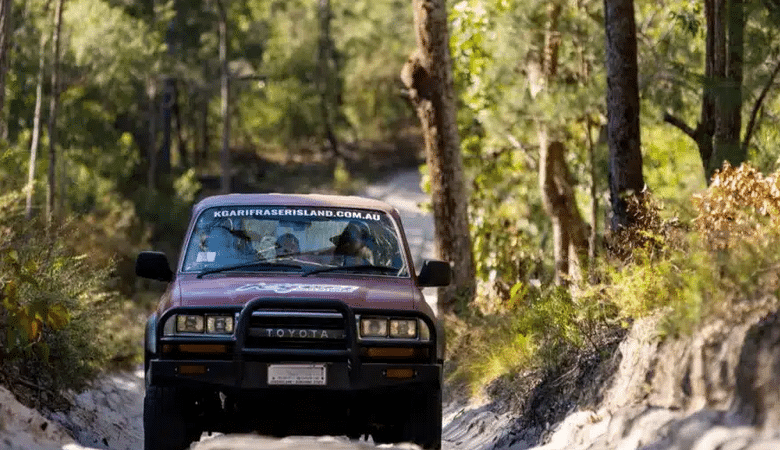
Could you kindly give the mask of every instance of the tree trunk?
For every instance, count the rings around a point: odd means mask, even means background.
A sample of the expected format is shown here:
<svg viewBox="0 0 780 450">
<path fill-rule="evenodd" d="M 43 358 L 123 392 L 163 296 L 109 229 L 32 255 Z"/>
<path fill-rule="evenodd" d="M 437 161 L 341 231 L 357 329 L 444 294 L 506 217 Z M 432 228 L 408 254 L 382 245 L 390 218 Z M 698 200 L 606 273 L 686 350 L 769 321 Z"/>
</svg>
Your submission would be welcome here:
<svg viewBox="0 0 780 450">
<path fill-rule="evenodd" d="M 223 123 L 222 140 L 222 146 L 220 155 L 221 177 L 221 193 L 229 193 L 231 189 L 231 180 L 230 153 L 229 142 L 230 144 L 230 85 L 228 60 L 227 12 L 222 0 L 218 0 L 217 5 L 219 12 L 219 55 L 221 72 L 220 76 L 221 80 L 221 111 Z"/>
<path fill-rule="evenodd" d="M 28 179 L 26 189 L 26 195 L 25 218 L 29 220 L 32 216 L 32 201 L 34 193 L 35 183 L 35 174 L 37 162 L 37 158 L 41 129 L 40 131 L 43 99 L 43 87 L 45 75 L 45 60 L 46 40 L 42 35 L 41 39 L 39 55 L 39 69 L 36 86 L 36 98 L 34 110 L 33 127 L 30 148 L 30 158 L 28 172 Z"/>
<path fill-rule="evenodd" d="M 639 120 L 640 113 L 638 87 L 637 43 L 633 0 L 605 0 L 606 59 L 607 73 L 607 138 L 609 150 L 609 179 L 612 214 L 611 229 L 617 230 L 635 223 L 636 219 L 627 210 L 626 196 L 641 195 L 644 189 Z"/>
<path fill-rule="evenodd" d="M 148 81 L 147 91 L 148 101 L 148 139 L 149 143 L 147 147 L 149 164 L 147 175 L 147 186 L 150 192 L 156 189 L 157 170 L 157 159 L 158 161 L 156 126 L 157 122 L 156 105 L 156 90 L 157 92 L 156 82 L 152 77 Z"/>
<path fill-rule="evenodd" d="M 453 312 L 473 299 L 475 288 L 475 271 L 467 212 L 468 197 L 464 182 L 463 166 L 456 117 L 456 109 L 451 57 L 449 47 L 446 4 L 444 0 L 413 0 L 417 47 L 401 71 L 401 78 L 408 90 L 410 99 L 420 119 L 424 135 L 427 163 L 431 180 L 432 201 L 438 256 L 454 264 L 454 283 L 450 286 L 439 289 L 439 313 Z"/>
<path fill-rule="evenodd" d="M 540 187 L 544 207 L 551 220 L 553 232 L 555 271 L 555 283 L 559 285 L 567 285 L 569 280 L 579 280 L 582 276 L 582 270 L 588 254 L 587 228 L 578 209 L 574 195 L 573 183 L 565 159 L 566 148 L 562 142 L 551 140 L 551 130 L 547 123 L 539 123 L 538 138 L 540 149 L 539 172 Z M 559 21 L 562 9 L 561 3 L 557 1 L 548 4 L 544 43 L 540 64 L 543 80 L 532 81 L 539 86 L 551 86 L 557 79 L 558 57 L 561 40 L 559 29 Z"/>
<path fill-rule="evenodd" d="M 172 108 L 175 101 L 174 95 L 175 93 L 175 81 L 171 76 L 166 76 L 163 81 L 163 89 L 161 97 L 160 112 L 160 117 L 162 136 L 157 161 L 157 179 L 165 180 L 166 175 L 170 174 L 171 164 L 172 121 Z"/>
<path fill-rule="evenodd" d="M 318 7 L 320 26 L 320 34 L 318 50 L 318 68 L 319 74 L 318 78 L 321 114 L 327 140 L 332 154 L 338 159 L 341 155 L 338 140 L 335 132 L 334 119 L 337 115 L 337 103 L 335 99 L 335 82 L 334 77 L 338 75 L 331 70 L 333 58 L 333 44 L 330 33 L 330 24 L 332 17 L 331 5 L 329 0 L 318 0 Z"/>
<path fill-rule="evenodd" d="M 586 118 L 586 130 L 590 171 L 590 196 L 591 200 L 590 219 L 590 233 L 588 239 L 588 259 L 591 265 L 597 256 L 598 226 L 598 209 L 599 205 L 598 190 L 598 179 L 596 171 L 595 146 L 592 135 L 592 128 L 593 123 L 589 114 Z"/>
<path fill-rule="evenodd" d="M 726 0 L 725 11 L 725 22 L 727 26 L 725 44 L 723 50 L 725 57 L 724 71 L 725 75 L 719 85 L 716 107 L 716 125 L 713 140 L 713 157 L 708 165 L 710 179 L 715 170 L 720 169 L 723 161 L 728 161 L 732 166 L 737 167 L 746 159 L 746 154 L 740 144 L 743 70 L 744 36 L 744 7 L 741 0 Z"/>
<path fill-rule="evenodd" d="M 663 120 L 680 129 L 695 141 L 699 150 L 706 180 L 709 183 L 715 170 L 719 169 L 725 160 L 736 166 L 745 160 L 747 155 L 747 141 L 740 144 L 742 95 L 745 15 L 743 0 L 705 0 L 704 7 L 707 31 L 706 38 L 705 69 L 700 119 L 695 129 L 671 114 L 666 114 Z M 757 104 L 764 99 L 760 97 Z M 750 124 L 748 131 L 753 130 Z"/>
<path fill-rule="evenodd" d="M 713 137 L 716 126 L 715 106 L 717 101 L 717 83 L 725 77 L 725 35 L 723 31 L 724 23 L 724 0 L 705 0 L 705 19 L 707 28 L 705 54 L 705 73 L 700 121 L 694 138 L 697 143 L 702 161 L 705 176 L 709 181 L 711 172 L 710 165 L 713 153 Z"/>
<path fill-rule="evenodd" d="M 55 200 L 57 184 L 56 175 L 57 161 L 56 142 L 57 144 L 56 123 L 59 101 L 59 70 L 60 48 L 60 38 L 62 22 L 62 14 L 64 6 L 64 0 L 58 0 L 55 13 L 55 24 L 52 37 L 53 59 L 52 64 L 51 87 L 51 94 L 48 123 L 49 147 L 49 159 L 47 193 L 47 206 L 46 210 L 47 222 L 51 225 L 53 218 L 60 212 L 55 210 Z"/>
<path fill-rule="evenodd" d="M 209 126 L 209 101 L 211 97 L 211 92 L 207 86 L 202 86 L 198 88 L 199 94 L 197 98 L 197 109 L 199 136 L 196 164 L 207 161 L 208 160 L 209 150 L 211 143 L 208 126 Z M 210 80 L 210 73 L 208 61 L 204 60 L 202 69 L 203 73 L 203 80 Z"/>
<path fill-rule="evenodd" d="M 567 277 L 573 281 L 580 280 L 588 257 L 588 228 L 583 219 L 577 206 L 572 179 L 565 160 L 565 145 L 558 141 L 548 142 L 544 135 L 540 132 L 540 144 L 541 148 L 539 181 L 545 210 L 550 217 L 553 225 L 555 268 L 555 284 L 564 285 L 568 283 Z"/>
<path fill-rule="evenodd" d="M 185 137 L 184 128 L 188 124 L 184 118 L 181 111 L 181 105 L 179 99 L 179 88 L 174 84 L 172 114 L 176 124 L 175 129 L 176 129 L 177 151 L 179 158 L 179 165 L 186 169 L 190 168 L 190 160 L 187 141 L 188 140 L 189 132 L 187 133 L 187 137 Z"/>
<path fill-rule="evenodd" d="M 13 10 L 13 0 L 0 0 L 0 137 L 7 140 L 8 134 L 8 129 L 5 111 L 5 87 L 6 75 L 9 67 L 8 58 L 8 54 L 12 37 L 11 32 L 11 21 Z"/>
</svg>

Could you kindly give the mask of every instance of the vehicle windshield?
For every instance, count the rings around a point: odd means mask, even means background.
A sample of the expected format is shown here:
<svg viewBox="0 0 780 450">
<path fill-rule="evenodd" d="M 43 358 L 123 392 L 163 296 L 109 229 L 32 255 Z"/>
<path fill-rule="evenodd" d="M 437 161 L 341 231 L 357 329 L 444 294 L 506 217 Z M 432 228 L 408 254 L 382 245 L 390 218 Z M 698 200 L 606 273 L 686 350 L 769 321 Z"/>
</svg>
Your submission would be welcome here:
<svg viewBox="0 0 780 450">
<path fill-rule="evenodd" d="M 271 271 L 298 272 L 302 274 L 339 273 L 408 277 L 409 271 L 400 245 L 396 226 L 390 216 L 382 211 L 329 208 L 295 208 L 260 206 L 228 206 L 208 209 L 201 213 L 189 237 L 183 265 L 183 272 L 196 272 L 202 275 L 234 271 L 266 273 Z M 350 270 L 330 269 L 344 266 Z"/>
</svg>

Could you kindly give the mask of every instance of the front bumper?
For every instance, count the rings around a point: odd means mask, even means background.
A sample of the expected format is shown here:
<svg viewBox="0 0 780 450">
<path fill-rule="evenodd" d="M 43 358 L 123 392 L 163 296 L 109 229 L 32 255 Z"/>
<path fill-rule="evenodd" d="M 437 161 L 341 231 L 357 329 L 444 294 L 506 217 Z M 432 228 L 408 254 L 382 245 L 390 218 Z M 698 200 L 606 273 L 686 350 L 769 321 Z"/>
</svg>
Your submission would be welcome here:
<svg viewBox="0 0 780 450">
<path fill-rule="evenodd" d="M 439 384 L 441 380 L 441 364 L 365 363 L 356 368 L 349 368 L 348 363 L 325 363 L 327 372 L 325 385 L 319 386 L 284 385 L 268 385 L 268 363 L 255 361 L 241 363 L 229 361 L 191 360 L 184 361 L 164 360 L 151 360 L 147 376 L 150 384 L 159 385 L 194 386 L 244 390 L 283 389 L 303 389 L 337 391 L 342 390 L 369 390 L 377 388 L 385 388 L 400 387 L 412 384 Z M 411 372 L 412 376 L 400 378 L 392 374 Z"/>
<path fill-rule="evenodd" d="M 180 345 L 203 344 L 224 344 L 231 351 L 215 359 L 207 355 L 193 355 L 183 358 L 179 355 L 158 352 L 150 356 L 146 370 L 147 383 L 157 385 L 193 386 L 221 390 L 269 390 L 296 389 L 328 391 L 352 391 L 399 387 L 421 384 L 441 384 L 442 366 L 436 351 L 437 329 L 431 318 L 419 312 L 404 310 L 370 310 L 354 309 L 339 301 L 302 298 L 275 299 L 259 298 L 247 303 L 237 314 L 235 335 L 219 337 L 165 336 L 162 329 L 167 318 L 176 313 L 207 314 L 225 310 L 216 308 L 177 308 L 167 311 L 158 322 L 152 339 L 156 339 L 153 348 L 160 349 Z M 311 347 L 301 348 L 301 342 L 290 348 L 283 341 L 268 340 L 260 344 L 252 340 L 250 331 L 253 314 L 265 312 L 299 313 L 304 310 L 309 313 L 327 311 L 343 318 L 343 344 L 319 349 L 314 341 Z M 361 314 L 419 318 L 427 324 L 431 334 L 430 340 L 358 340 L 356 328 L 356 316 Z M 326 383 L 318 385 L 269 385 L 268 367 L 273 364 L 303 364 L 308 363 L 325 365 Z M 366 348 L 387 348 L 399 345 L 417 352 L 418 357 L 411 360 L 370 361 L 365 358 Z"/>
</svg>

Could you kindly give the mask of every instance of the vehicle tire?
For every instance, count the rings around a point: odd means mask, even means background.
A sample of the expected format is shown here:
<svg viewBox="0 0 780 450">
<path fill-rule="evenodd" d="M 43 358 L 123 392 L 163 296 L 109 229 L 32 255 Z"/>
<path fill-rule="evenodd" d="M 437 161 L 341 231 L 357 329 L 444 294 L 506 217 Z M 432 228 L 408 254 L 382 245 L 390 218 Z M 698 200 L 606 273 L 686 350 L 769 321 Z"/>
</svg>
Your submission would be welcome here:
<svg viewBox="0 0 780 450">
<path fill-rule="evenodd" d="M 144 450 L 183 450 L 189 447 L 191 440 L 179 400 L 179 391 L 175 388 L 150 385 L 146 387 L 146 391 L 144 399 Z"/>
<path fill-rule="evenodd" d="M 418 393 L 413 403 L 414 407 L 404 428 L 404 441 L 410 441 L 420 446 L 426 450 L 439 450 L 441 446 L 442 422 L 442 393 L 440 385 L 430 386 Z"/>
</svg>

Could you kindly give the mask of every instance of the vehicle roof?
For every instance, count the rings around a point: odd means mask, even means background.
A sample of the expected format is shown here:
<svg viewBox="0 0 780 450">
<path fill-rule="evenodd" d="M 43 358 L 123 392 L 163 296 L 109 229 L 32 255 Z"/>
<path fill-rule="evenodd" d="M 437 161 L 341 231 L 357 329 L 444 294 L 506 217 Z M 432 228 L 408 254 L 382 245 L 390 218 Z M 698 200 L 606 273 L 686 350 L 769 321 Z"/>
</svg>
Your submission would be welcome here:
<svg viewBox="0 0 780 450">
<path fill-rule="evenodd" d="M 193 206 L 193 212 L 198 213 L 203 210 L 212 207 L 232 205 L 239 206 L 257 205 L 302 207 L 334 207 L 377 210 L 396 215 L 396 209 L 385 202 L 378 200 L 364 197 L 339 195 L 311 194 L 256 193 L 249 194 L 227 194 L 210 196 L 203 199 Z"/>
</svg>

